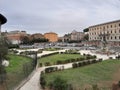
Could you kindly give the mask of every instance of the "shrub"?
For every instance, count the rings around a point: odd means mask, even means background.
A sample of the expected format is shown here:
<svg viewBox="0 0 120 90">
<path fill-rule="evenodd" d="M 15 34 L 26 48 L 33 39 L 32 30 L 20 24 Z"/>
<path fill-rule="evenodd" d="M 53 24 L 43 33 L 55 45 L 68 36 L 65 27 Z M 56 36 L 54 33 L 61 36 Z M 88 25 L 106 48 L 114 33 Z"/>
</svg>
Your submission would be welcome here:
<svg viewBox="0 0 120 90">
<path fill-rule="evenodd" d="M 86 58 L 83 57 L 79 58 L 80 61 L 85 60 L 85 59 Z"/>
<path fill-rule="evenodd" d="M 39 63 L 39 66 L 42 67 L 43 66 L 42 63 Z"/>
<path fill-rule="evenodd" d="M 92 63 L 96 63 L 97 62 L 94 58 L 94 60 L 92 60 Z"/>
<path fill-rule="evenodd" d="M 45 65 L 46 66 L 50 66 L 51 65 L 50 62 L 46 62 Z"/>
<path fill-rule="evenodd" d="M 77 68 L 78 66 L 78 64 L 77 63 L 73 63 L 72 66 L 73 68 Z"/>
<path fill-rule="evenodd" d="M 40 80 L 40 84 L 43 89 L 45 89 L 46 82 L 45 77 L 43 73 L 41 73 Z"/>
<path fill-rule="evenodd" d="M 45 68 L 45 73 L 50 73 L 58 70 L 58 68 L 56 67 L 47 67 L 49 68 Z"/>
<path fill-rule="evenodd" d="M 103 59 L 101 58 L 97 61 L 102 62 Z"/>
<path fill-rule="evenodd" d="M 81 62 L 80 62 L 78 63 L 78 67 L 80 67 L 84 64 Z"/>
<path fill-rule="evenodd" d="M 58 76 L 56 77 L 55 78 L 51 83 L 50 81 L 49 85 L 50 89 L 55 90 L 67 90 L 67 85 L 68 87 L 67 81 L 63 79 Z"/>
</svg>

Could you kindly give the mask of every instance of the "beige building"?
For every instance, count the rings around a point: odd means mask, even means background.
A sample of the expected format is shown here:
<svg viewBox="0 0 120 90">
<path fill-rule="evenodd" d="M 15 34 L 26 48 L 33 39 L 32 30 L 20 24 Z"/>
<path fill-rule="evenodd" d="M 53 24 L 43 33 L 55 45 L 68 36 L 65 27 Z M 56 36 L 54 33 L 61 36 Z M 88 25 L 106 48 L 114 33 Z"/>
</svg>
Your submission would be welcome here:
<svg viewBox="0 0 120 90">
<path fill-rule="evenodd" d="M 50 41 L 48 42 L 57 42 L 58 40 L 58 35 L 57 34 L 53 32 L 48 32 L 50 33 L 46 33 L 45 32 L 44 37 Z"/>
<path fill-rule="evenodd" d="M 82 40 L 84 36 L 84 33 L 82 32 L 78 32 L 75 30 L 73 30 L 71 34 L 71 40 L 78 41 Z"/>
<path fill-rule="evenodd" d="M 116 21 L 109 22 L 96 25 L 92 26 L 89 27 L 89 33 L 88 31 L 89 37 L 89 44 L 94 45 L 99 45 L 97 46 L 101 45 L 101 41 L 102 41 L 106 40 L 109 46 L 120 46 L 120 20 L 116 20 Z"/>
</svg>

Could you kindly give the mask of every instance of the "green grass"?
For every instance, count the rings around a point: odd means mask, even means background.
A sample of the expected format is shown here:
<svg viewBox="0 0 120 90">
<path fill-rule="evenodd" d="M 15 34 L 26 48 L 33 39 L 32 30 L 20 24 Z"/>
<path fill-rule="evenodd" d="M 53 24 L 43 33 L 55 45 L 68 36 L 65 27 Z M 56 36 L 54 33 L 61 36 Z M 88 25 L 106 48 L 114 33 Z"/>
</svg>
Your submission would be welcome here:
<svg viewBox="0 0 120 90">
<path fill-rule="evenodd" d="M 7 82 L 8 90 L 13 90 L 13 87 L 19 84 L 21 80 L 22 80 L 26 77 L 25 76 L 23 72 L 23 64 L 25 63 L 29 63 L 33 60 L 31 59 L 26 57 L 14 55 L 8 55 L 8 56 L 10 59 L 10 64 L 7 68 L 6 66 L 7 76 Z"/>
<path fill-rule="evenodd" d="M 100 63 L 90 65 L 82 67 L 81 67 L 74 69 L 70 69 L 62 71 L 55 72 L 47 74 L 45 74 L 45 76 L 47 83 L 51 82 L 54 78 L 55 77 L 59 76 L 68 81 L 68 83 L 72 84 L 73 86 L 82 87 L 85 85 L 91 85 L 106 81 L 112 81 L 114 73 L 115 73 L 119 70 L 117 69 L 120 69 L 120 61 L 115 60 L 112 60 L 108 61 L 104 61 Z M 102 83 L 103 85 L 105 84 L 103 83 Z"/>
<path fill-rule="evenodd" d="M 59 60 L 60 61 L 64 61 L 70 59 L 74 59 L 82 57 L 84 57 L 79 54 L 57 54 L 55 55 L 44 57 L 39 59 L 39 62 L 45 64 L 45 62 L 49 62 L 51 64 L 57 63 L 55 62 Z"/>
</svg>

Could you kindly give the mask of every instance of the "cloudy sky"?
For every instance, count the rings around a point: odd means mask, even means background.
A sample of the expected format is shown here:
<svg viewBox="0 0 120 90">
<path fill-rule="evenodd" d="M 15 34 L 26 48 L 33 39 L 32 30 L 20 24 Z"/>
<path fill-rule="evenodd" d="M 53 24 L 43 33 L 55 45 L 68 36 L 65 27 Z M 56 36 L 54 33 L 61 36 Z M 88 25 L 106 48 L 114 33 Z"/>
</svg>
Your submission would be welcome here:
<svg viewBox="0 0 120 90">
<path fill-rule="evenodd" d="M 73 30 L 82 31 L 83 29 L 95 24 L 97 24 L 111 21 L 120 19 L 120 0 L 0 0 L 0 10 L 3 15 L 7 17 L 8 21 L 5 25 L 2 26 L 2 31 L 8 30 L 6 31 L 17 30 L 24 30 L 31 34 L 33 33 L 37 33 L 54 32 L 58 33 L 60 37 L 66 33 L 70 33 Z"/>
</svg>

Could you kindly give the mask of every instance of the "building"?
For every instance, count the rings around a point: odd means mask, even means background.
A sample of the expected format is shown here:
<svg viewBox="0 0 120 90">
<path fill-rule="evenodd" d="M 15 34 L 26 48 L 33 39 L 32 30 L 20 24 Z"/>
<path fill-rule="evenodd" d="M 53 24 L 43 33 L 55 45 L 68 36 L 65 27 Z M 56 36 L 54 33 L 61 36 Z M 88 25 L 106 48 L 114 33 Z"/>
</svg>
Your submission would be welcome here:
<svg viewBox="0 0 120 90">
<path fill-rule="evenodd" d="M 120 46 L 120 20 L 116 20 L 116 21 L 109 22 L 96 25 L 92 26 L 89 27 L 89 32 L 88 30 L 89 38 L 89 45 L 94 45 L 99 46 L 102 44 L 100 43 L 104 41 L 104 40 L 109 44 L 107 45 L 111 47 L 116 46 L 114 47 Z"/>
<path fill-rule="evenodd" d="M 11 41 L 12 44 L 20 44 L 21 42 L 21 37 L 26 36 L 27 36 L 26 31 L 22 31 L 16 30 L 17 31 L 13 31 L 7 32 L 6 36 L 9 41 Z"/>
<path fill-rule="evenodd" d="M 71 39 L 71 34 L 65 34 L 62 39 L 62 42 L 69 42 Z"/>
<path fill-rule="evenodd" d="M 84 35 L 84 33 L 82 32 L 78 32 L 75 30 L 74 29 L 71 33 L 71 40 L 74 41 L 81 41 L 83 39 Z"/>
<path fill-rule="evenodd" d="M 45 38 L 43 37 L 45 36 L 40 33 L 34 33 L 36 34 L 32 34 L 31 37 L 32 39 L 36 39 Z"/>
<path fill-rule="evenodd" d="M 7 20 L 1 13 L 0 15 L 0 36 L 1 34 L 1 25 L 6 23 L 7 21 Z"/>
<path fill-rule="evenodd" d="M 48 42 L 57 42 L 58 40 L 58 35 L 57 34 L 53 32 L 48 32 L 50 33 L 46 33 L 45 32 L 44 37 L 50 41 Z"/>
</svg>

